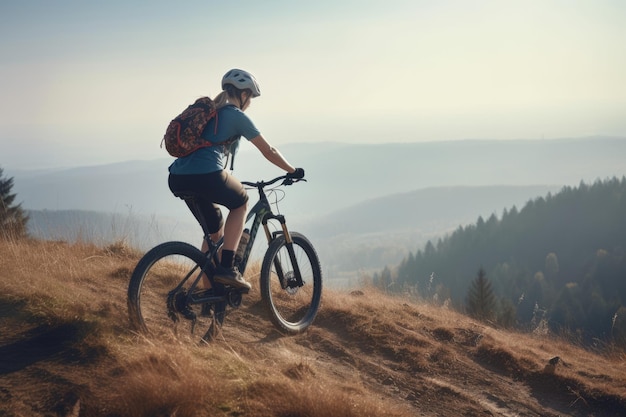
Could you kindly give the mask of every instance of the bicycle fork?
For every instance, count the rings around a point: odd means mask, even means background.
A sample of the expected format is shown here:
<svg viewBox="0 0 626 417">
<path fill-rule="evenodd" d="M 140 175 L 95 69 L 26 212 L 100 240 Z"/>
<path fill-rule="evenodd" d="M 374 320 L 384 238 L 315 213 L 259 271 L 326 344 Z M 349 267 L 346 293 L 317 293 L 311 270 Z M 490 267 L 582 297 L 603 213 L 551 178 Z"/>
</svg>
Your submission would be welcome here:
<svg viewBox="0 0 626 417">
<path fill-rule="evenodd" d="M 289 282 L 278 257 L 274 258 L 274 264 L 282 289 L 286 290 L 290 288 L 302 287 L 304 284 L 295 253 L 293 240 L 287 227 L 285 217 L 282 215 L 267 216 L 263 223 L 264 228 L 269 244 L 276 238 L 276 235 L 281 234 L 284 236 L 286 244 L 285 245 L 287 249 L 295 278 L 295 285 Z M 268 226 L 267 221 L 269 219 L 275 219 L 280 223 L 282 231 L 271 233 Z"/>
</svg>

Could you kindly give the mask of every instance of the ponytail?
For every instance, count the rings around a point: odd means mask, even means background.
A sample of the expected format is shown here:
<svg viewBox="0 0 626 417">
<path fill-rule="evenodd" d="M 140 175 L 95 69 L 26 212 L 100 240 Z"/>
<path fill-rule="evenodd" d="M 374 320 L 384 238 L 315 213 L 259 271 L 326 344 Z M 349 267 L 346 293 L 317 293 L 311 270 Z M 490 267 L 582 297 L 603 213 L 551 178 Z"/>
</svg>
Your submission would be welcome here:
<svg viewBox="0 0 626 417">
<path fill-rule="evenodd" d="M 223 107 L 228 104 L 228 100 L 236 98 L 241 102 L 241 93 L 247 90 L 249 95 L 253 92 L 249 89 L 242 90 L 237 88 L 230 84 L 226 84 L 223 91 L 216 96 L 213 100 L 215 103 L 217 109 Z"/>
<path fill-rule="evenodd" d="M 214 99 L 215 105 L 217 109 L 218 109 L 226 105 L 228 100 L 228 96 L 226 92 L 227 91 L 223 91 L 217 95 Z"/>
</svg>

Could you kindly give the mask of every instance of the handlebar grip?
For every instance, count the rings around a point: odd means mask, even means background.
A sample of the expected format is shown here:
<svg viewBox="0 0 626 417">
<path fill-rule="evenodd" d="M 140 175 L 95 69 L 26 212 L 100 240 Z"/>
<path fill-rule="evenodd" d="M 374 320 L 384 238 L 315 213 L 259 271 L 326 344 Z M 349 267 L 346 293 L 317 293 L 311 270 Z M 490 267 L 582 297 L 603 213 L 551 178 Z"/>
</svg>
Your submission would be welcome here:
<svg viewBox="0 0 626 417">
<path fill-rule="evenodd" d="M 294 172 L 292 173 L 287 173 L 287 178 L 292 179 L 300 179 L 304 178 L 305 174 L 305 172 L 303 168 L 296 168 Z"/>
</svg>

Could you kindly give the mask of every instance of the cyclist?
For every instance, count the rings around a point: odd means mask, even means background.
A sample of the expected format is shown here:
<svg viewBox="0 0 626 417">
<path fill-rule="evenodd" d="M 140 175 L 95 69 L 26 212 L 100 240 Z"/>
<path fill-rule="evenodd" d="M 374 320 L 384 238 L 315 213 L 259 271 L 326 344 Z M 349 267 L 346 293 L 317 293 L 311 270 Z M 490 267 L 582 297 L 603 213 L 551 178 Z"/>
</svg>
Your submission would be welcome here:
<svg viewBox="0 0 626 417">
<path fill-rule="evenodd" d="M 240 69 L 231 69 L 222 78 L 222 92 L 215 97 L 217 117 L 211 119 L 202 133 L 202 137 L 216 145 L 199 149 L 187 156 L 176 159 L 169 167 L 169 187 L 172 192 L 181 191 L 191 191 L 203 197 L 197 202 L 208 225 L 211 240 L 215 242 L 224 237 L 220 263 L 217 267 L 214 277 L 215 281 L 238 288 L 251 289 L 251 284 L 244 280 L 234 263 L 234 255 L 243 231 L 247 209 L 248 195 L 240 181 L 226 171 L 227 146 L 219 144 L 238 140 L 242 136 L 254 144 L 265 158 L 270 162 L 289 173 L 292 178 L 304 178 L 304 170 L 291 165 L 278 150 L 269 144 L 251 120 L 244 112 L 249 106 L 252 98 L 260 96 L 260 90 L 257 82 L 253 75 Z M 229 211 L 225 223 L 218 205 L 228 207 Z M 201 247 L 204 252 L 208 251 L 208 243 L 204 240 Z M 205 279 L 205 288 L 211 285 Z M 199 214 L 193 213 L 197 219 Z"/>
</svg>

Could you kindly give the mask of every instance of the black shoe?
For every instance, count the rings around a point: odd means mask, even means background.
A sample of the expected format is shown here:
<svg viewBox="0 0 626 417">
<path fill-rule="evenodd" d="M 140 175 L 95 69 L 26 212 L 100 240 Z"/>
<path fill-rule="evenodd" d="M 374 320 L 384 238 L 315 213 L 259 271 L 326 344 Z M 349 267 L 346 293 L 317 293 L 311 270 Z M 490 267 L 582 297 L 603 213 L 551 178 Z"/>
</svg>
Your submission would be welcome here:
<svg viewBox="0 0 626 417">
<path fill-rule="evenodd" d="M 214 276 L 214 280 L 225 285 L 229 285 L 236 288 L 250 290 L 251 288 L 251 284 L 244 280 L 242 276 L 236 267 L 227 268 L 220 265 L 216 268 Z"/>
</svg>

